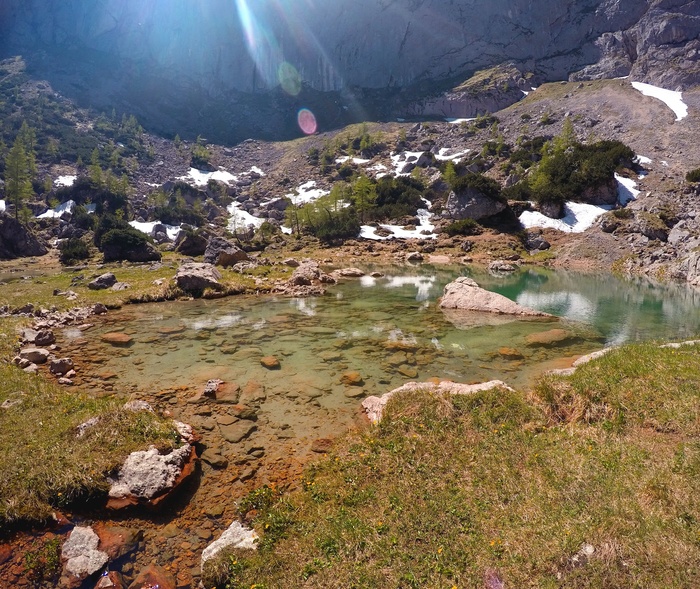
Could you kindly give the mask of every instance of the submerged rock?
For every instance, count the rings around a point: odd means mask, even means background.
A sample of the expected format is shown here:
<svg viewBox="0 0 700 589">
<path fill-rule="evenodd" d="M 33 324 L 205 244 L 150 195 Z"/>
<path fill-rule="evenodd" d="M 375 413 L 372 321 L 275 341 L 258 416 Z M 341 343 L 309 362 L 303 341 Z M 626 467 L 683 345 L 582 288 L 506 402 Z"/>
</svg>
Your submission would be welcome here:
<svg viewBox="0 0 700 589">
<path fill-rule="evenodd" d="M 467 277 L 460 277 L 445 286 L 444 294 L 440 301 L 440 309 L 457 309 L 461 310 L 527 317 L 552 317 L 552 315 L 522 306 L 500 294 L 491 292 L 482 288 L 473 280 Z"/>
</svg>

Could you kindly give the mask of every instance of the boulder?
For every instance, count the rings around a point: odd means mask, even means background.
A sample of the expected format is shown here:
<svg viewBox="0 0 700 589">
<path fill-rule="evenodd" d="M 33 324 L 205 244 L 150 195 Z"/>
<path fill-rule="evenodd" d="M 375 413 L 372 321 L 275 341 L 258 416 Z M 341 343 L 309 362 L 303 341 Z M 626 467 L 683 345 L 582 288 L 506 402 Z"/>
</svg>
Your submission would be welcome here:
<svg viewBox="0 0 700 589">
<path fill-rule="evenodd" d="M 206 562 L 227 548 L 256 550 L 257 546 L 256 542 L 259 537 L 255 531 L 244 527 L 239 521 L 234 521 L 222 534 L 219 538 L 204 549 L 201 556 L 201 567 L 203 571 Z"/>
<path fill-rule="evenodd" d="M 25 342 L 40 347 L 47 346 L 53 344 L 56 340 L 54 332 L 50 329 L 43 329 L 37 330 L 28 328 L 23 331 L 22 336 Z"/>
<path fill-rule="evenodd" d="M 482 288 L 473 280 L 467 277 L 460 277 L 445 286 L 444 294 L 440 301 L 440 309 L 456 309 L 468 311 L 525 317 L 551 317 L 551 315 L 525 307 L 499 294 L 488 291 Z"/>
<path fill-rule="evenodd" d="M 94 588 L 95 589 L 125 589 L 124 581 L 120 573 L 114 571 L 110 571 L 105 574 L 101 576 Z"/>
<path fill-rule="evenodd" d="M 247 253 L 233 243 L 223 238 L 214 236 L 209 239 L 204 255 L 204 262 L 214 265 L 225 267 L 232 266 L 239 262 L 249 260 Z"/>
<path fill-rule="evenodd" d="M 63 571 L 68 585 L 74 586 L 79 582 L 96 573 L 104 567 L 109 559 L 107 553 L 98 549 L 99 537 L 91 527 L 76 526 L 70 533 L 62 548 L 61 557 L 64 562 Z"/>
<path fill-rule="evenodd" d="M 42 348 L 31 347 L 20 350 L 19 355 L 21 359 L 29 361 L 31 363 L 38 364 L 42 364 L 46 363 L 50 355 L 49 351 Z"/>
<path fill-rule="evenodd" d="M 129 455 L 116 476 L 109 479 L 110 484 L 108 508 L 117 509 L 131 505 L 143 504 L 149 506 L 157 505 L 194 472 L 196 457 L 193 446 L 189 444 L 184 445 L 166 454 L 161 454 L 155 446 L 151 446 L 147 451 L 135 451 Z"/>
<path fill-rule="evenodd" d="M 208 239 L 206 235 L 202 235 L 200 232 L 186 231 L 181 231 L 176 239 L 176 251 L 187 256 L 203 256 L 207 248 Z"/>
<path fill-rule="evenodd" d="M 517 271 L 519 268 L 519 264 L 511 262 L 504 260 L 494 260 L 489 264 L 488 268 L 489 272 L 496 274 L 511 273 Z"/>
<path fill-rule="evenodd" d="M 179 267 L 175 277 L 176 285 L 185 292 L 196 293 L 200 293 L 206 289 L 220 290 L 223 286 L 218 282 L 221 278 L 221 274 L 212 264 L 206 263 L 197 263 L 193 262 L 183 264 Z"/>
<path fill-rule="evenodd" d="M 74 366 L 72 359 L 65 357 L 67 358 L 56 359 L 51 361 L 50 364 L 49 369 L 52 374 L 63 376 L 72 370 Z"/>
<path fill-rule="evenodd" d="M 334 277 L 349 278 L 358 278 L 364 276 L 365 272 L 357 268 L 349 267 L 351 268 L 345 268 L 333 271 L 332 274 Z"/>
<path fill-rule="evenodd" d="M 342 374 L 340 380 L 341 384 L 348 386 L 363 386 L 364 382 L 362 377 L 359 372 L 355 371 L 349 371 Z"/>
<path fill-rule="evenodd" d="M 161 567 L 151 564 L 141 570 L 134 581 L 128 587 L 128 589 L 176 589 L 177 585 L 175 580 L 171 574 L 167 572 Z"/>
<path fill-rule="evenodd" d="M 457 193 L 452 190 L 448 196 L 446 204 L 442 214 L 443 217 L 454 220 L 460 220 L 469 218 L 477 221 L 486 218 L 493 216 L 505 210 L 507 206 L 506 202 L 494 199 L 485 195 L 478 190 L 471 188 L 467 188 Z"/>
<path fill-rule="evenodd" d="M 46 254 L 49 249 L 44 240 L 37 236 L 26 226 L 21 223 L 13 217 L 4 212 L 0 212 L 0 259 L 14 259 L 19 257 L 42 256 Z"/>
<path fill-rule="evenodd" d="M 99 276 L 90 282 L 88 284 L 88 288 L 92 290 L 100 290 L 107 289 L 111 287 L 117 283 L 117 277 L 112 273 L 106 273 Z"/>
</svg>

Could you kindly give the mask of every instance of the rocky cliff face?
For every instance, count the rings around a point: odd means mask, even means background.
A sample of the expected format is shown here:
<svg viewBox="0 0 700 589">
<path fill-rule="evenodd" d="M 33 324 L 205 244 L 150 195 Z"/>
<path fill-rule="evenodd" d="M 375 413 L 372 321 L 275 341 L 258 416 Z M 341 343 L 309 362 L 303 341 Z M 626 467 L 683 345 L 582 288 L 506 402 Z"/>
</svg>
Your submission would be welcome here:
<svg viewBox="0 0 700 589">
<path fill-rule="evenodd" d="M 258 94 L 282 87 L 285 105 L 310 92 L 338 92 L 333 102 L 341 112 L 352 107 L 348 92 L 363 100 L 368 89 L 394 93 L 410 89 L 424 93 L 462 81 L 475 71 L 507 61 L 550 80 L 574 76 L 581 78 L 632 74 L 644 81 L 669 83 L 675 86 L 700 81 L 697 65 L 700 27 L 700 1 L 662 0 L 336 0 L 327 3 L 314 0 L 209 0 L 203 3 L 180 0 L 65 0 L 48 3 L 44 0 L 6 0 L 0 4 L 0 52 L 7 54 L 40 49 L 50 58 L 52 71 L 60 70 L 62 55 L 64 65 L 89 56 L 94 69 L 116 81 L 103 94 L 114 96 L 114 92 L 128 87 L 133 95 L 161 92 L 198 101 L 220 99 L 245 103 L 250 93 Z M 157 109 L 162 114 L 175 108 L 171 100 L 160 98 L 166 105 Z M 104 102 L 93 89 L 92 102 Z M 76 76 L 84 81 L 85 71 Z"/>
</svg>

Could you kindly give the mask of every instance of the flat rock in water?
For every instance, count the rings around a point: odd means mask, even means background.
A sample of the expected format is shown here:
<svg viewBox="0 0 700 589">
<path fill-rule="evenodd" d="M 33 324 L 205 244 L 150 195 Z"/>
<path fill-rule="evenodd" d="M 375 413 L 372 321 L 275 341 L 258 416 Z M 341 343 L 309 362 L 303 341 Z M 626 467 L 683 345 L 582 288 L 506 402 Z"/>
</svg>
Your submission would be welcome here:
<svg viewBox="0 0 700 589">
<path fill-rule="evenodd" d="M 276 357 L 272 356 L 267 356 L 262 358 L 261 358 L 260 362 L 262 366 L 270 370 L 275 370 L 280 369 L 281 365 L 279 361 Z"/>
<path fill-rule="evenodd" d="M 223 438 L 230 443 L 238 443 L 249 436 L 255 431 L 256 431 L 258 427 L 249 421 L 239 421 L 233 424 L 225 426 L 220 426 L 220 431 Z"/>
<path fill-rule="evenodd" d="M 134 339 L 130 336 L 121 332 L 114 332 L 110 333 L 102 334 L 101 339 L 102 341 L 110 344 L 116 346 L 127 346 L 131 344 Z"/>
<path fill-rule="evenodd" d="M 536 346 L 545 347 L 555 346 L 571 339 L 572 335 L 567 331 L 563 329 L 553 329 L 547 331 L 531 334 L 526 337 L 527 346 L 538 347 Z"/>
<path fill-rule="evenodd" d="M 160 567 L 153 564 L 151 564 L 141 570 L 135 580 L 129 585 L 128 589 L 174 589 L 178 586 L 172 575 Z"/>
<path fill-rule="evenodd" d="M 355 371 L 351 371 L 343 374 L 340 379 L 341 384 L 348 386 L 362 386 L 364 383 L 363 379 L 359 372 Z"/>
<path fill-rule="evenodd" d="M 498 354 L 503 358 L 509 360 L 518 360 L 523 359 L 523 354 L 515 348 L 507 347 L 502 347 L 498 349 Z"/>
<path fill-rule="evenodd" d="M 551 317 L 551 315 L 525 307 L 499 294 L 488 291 L 482 288 L 472 279 L 465 277 L 460 277 L 445 286 L 444 294 L 440 302 L 440 308 L 490 313 L 523 317 Z"/>
</svg>

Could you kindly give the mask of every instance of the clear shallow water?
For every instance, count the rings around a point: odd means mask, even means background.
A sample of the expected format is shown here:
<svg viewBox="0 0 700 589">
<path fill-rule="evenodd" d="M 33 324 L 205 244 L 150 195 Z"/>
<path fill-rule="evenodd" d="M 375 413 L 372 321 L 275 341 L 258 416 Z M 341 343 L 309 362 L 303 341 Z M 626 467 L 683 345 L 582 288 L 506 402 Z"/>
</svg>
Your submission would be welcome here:
<svg viewBox="0 0 700 589">
<path fill-rule="evenodd" d="M 176 417 L 206 430 L 207 443 L 220 447 L 223 453 L 240 451 L 240 444 L 226 444 L 223 427 L 236 420 L 229 404 L 206 404 L 207 410 L 187 401 L 213 378 L 240 386 L 242 404 L 257 407 L 257 432 L 243 443 L 283 453 L 295 439 L 304 452 L 304 441 L 338 434 L 352 423 L 362 397 L 382 394 L 408 381 L 444 378 L 460 382 L 480 382 L 498 378 L 516 387 L 526 387 L 544 370 L 569 366 L 575 357 L 612 344 L 651 339 L 681 340 L 695 338 L 700 331 L 700 295 L 688 289 L 617 280 L 610 276 L 592 276 L 530 269 L 504 278 L 476 272 L 470 274 L 481 285 L 525 304 L 562 317 L 554 320 L 509 320 L 485 314 L 457 317 L 457 328 L 436 305 L 446 283 L 469 271 L 465 268 L 443 269 L 427 267 L 384 269 L 385 277 L 348 280 L 330 289 L 325 297 L 302 299 L 262 296 L 139 305 L 112 312 L 86 333 L 72 327 L 63 331 L 62 348 L 76 363 L 81 387 L 91 390 L 119 390 L 129 396 L 168 404 Z M 532 345 L 528 337 L 555 329 L 564 331 L 567 337 L 551 346 Z M 129 347 L 116 347 L 101 340 L 103 334 L 117 331 L 134 338 Z M 276 356 L 282 367 L 270 371 L 259 363 L 264 356 Z M 347 372 L 358 372 L 363 382 L 351 387 L 342 381 Z"/>
<path fill-rule="evenodd" d="M 470 274 L 485 288 L 501 293 L 525 305 L 560 316 L 560 321 L 509 321 L 485 315 L 457 329 L 436 306 L 445 284 L 467 270 L 463 268 L 451 270 L 424 268 L 385 270 L 385 277 L 349 280 L 331 289 L 325 297 L 305 299 L 274 297 L 234 297 L 221 300 L 140 305 L 110 314 L 106 322 L 80 337 L 87 337 L 90 349 L 99 356 L 100 370 L 114 372 L 121 384 L 135 390 L 182 385 L 200 387 L 211 377 L 243 384 L 251 379 L 263 382 L 269 390 L 286 398 L 301 395 L 324 401 L 327 406 L 358 406 L 354 398 L 363 394 L 380 394 L 407 381 L 437 377 L 469 382 L 499 378 L 520 387 L 544 369 L 562 365 L 561 359 L 587 353 L 604 346 L 648 339 L 688 339 L 700 333 L 700 294 L 683 288 L 655 286 L 647 282 L 628 282 L 611 277 L 531 270 L 498 278 L 482 272 Z M 569 337 L 554 347 L 530 346 L 527 336 L 553 329 L 565 329 Z M 129 348 L 116 348 L 100 341 L 100 334 L 117 330 L 132 335 L 134 342 Z M 359 371 L 365 385 L 350 388 L 339 382 L 345 371 Z M 281 370 L 269 371 L 260 365 L 260 357 L 273 355 L 281 361 Z M 518 353 L 502 354 L 502 347 L 514 348 Z M 76 331 L 65 331 L 66 338 L 77 337 Z"/>
</svg>

